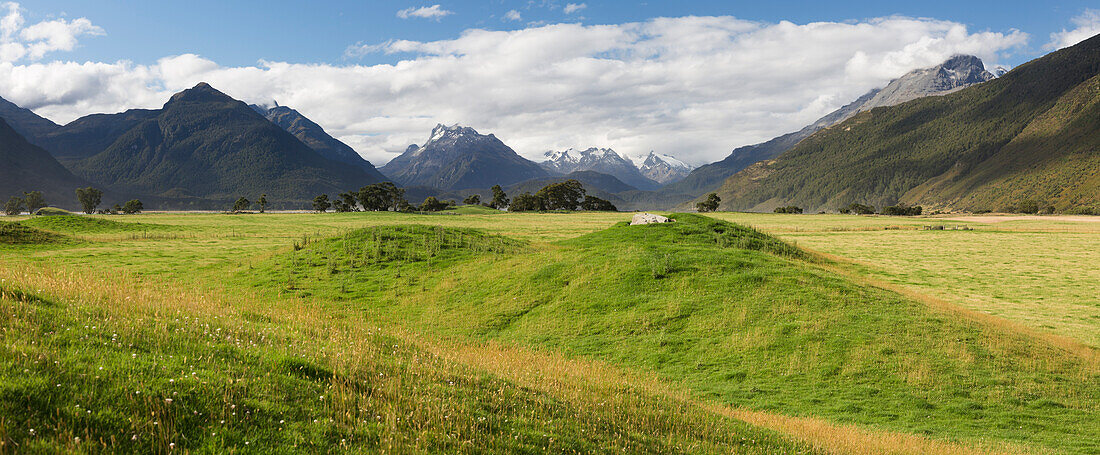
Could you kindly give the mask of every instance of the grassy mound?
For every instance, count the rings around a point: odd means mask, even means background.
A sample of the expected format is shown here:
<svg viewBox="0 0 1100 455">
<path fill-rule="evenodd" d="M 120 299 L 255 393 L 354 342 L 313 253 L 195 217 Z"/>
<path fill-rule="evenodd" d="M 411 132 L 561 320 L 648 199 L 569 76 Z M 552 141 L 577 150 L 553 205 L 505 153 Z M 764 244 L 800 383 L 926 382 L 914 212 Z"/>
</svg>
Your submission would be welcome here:
<svg viewBox="0 0 1100 455">
<path fill-rule="evenodd" d="M 352 264 L 363 250 L 327 248 L 310 261 L 292 254 L 262 266 L 258 274 L 284 278 L 296 292 L 330 302 L 350 300 L 395 323 L 446 335 L 500 340 L 554 350 L 652 372 L 694 390 L 697 394 L 723 403 L 791 415 L 808 415 L 945 439 L 1013 441 L 1073 453 L 1093 453 L 1100 449 L 1100 421 L 1092 418 L 1100 409 L 1100 375 L 1090 361 L 1008 328 L 993 327 L 833 274 L 814 265 L 810 256 L 795 247 L 748 228 L 695 215 L 676 215 L 676 223 L 639 226 L 620 225 L 523 254 L 455 254 L 447 260 L 427 261 L 391 254 L 385 262 L 360 261 L 358 267 L 329 268 L 327 264 Z"/>
<path fill-rule="evenodd" d="M 94 234 L 141 231 L 162 229 L 166 226 L 128 222 L 122 222 L 87 216 L 77 216 L 55 216 L 37 217 L 25 220 L 21 224 L 43 230 L 68 234 Z"/>
<path fill-rule="evenodd" d="M 8 222 L 0 222 L 0 245 L 27 245 L 50 244 L 60 243 L 64 240 L 63 236 L 26 226 L 20 223 Z"/>
<path fill-rule="evenodd" d="M 168 312 L 162 302 L 146 309 L 126 299 L 105 310 L 99 300 L 88 305 L 69 295 L 62 299 L 0 287 L 0 440 L 0 445 L 24 452 L 201 453 L 284 453 L 346 451 L 356 453 L 595 453 L 817 453 L 808 446 L 683 403 L 624 388 L 555 396 L 445 359 L 398 338 L 350 321 L 347 325 L 301 315 L 287 320 L 274 315 L 252 318 L 187 304 Z"/>
<path fill-rule="evenodd" d="M 74 213 L 61 208 L 51 207 L 42 207 L 34 212 L 33 215 L 40 216 L 63 216 L 74 215 Z"/>
</svg>

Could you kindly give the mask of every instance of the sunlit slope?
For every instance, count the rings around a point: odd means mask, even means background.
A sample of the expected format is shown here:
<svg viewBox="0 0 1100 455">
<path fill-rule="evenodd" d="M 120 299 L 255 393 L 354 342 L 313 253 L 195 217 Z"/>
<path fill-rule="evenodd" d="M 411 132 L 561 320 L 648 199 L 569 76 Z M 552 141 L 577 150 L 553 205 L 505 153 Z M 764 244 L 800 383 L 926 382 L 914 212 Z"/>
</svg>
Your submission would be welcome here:
<svg viewBox="0 0 1100 455">
<path fill-rule="evenodd" d="M 250 283 L 257 290 L 358 309 L 371 316 L 443 335 L 503 340 L 552 349 L 653 372 L 718 402 L 794 415 L 821 416 L 832 420 L 953 440 L 1018 443 L 1073 453 L 1091 453 L 1100 448 L 1100 423 L 1091 417 L 1100 410 L 1100 373 L 1095 360 L 999 326 L 972 321 L 964 313 L 935 309 L 884 290 L 861 285 L 827 271 L 802 251 L 751 229 L 699 216 L 677 214 L 675 224 L 616 227 L 551 245 L 529 245 L 473 231 L 423 227 L 370 228 L 299 246 L 256 267 L 265 280 Z"/>
<path fill-rule="evenodd" d="M 229 453 L 233 452 L 286 453 L 346 451 L 356 453 L 731 453 L 764 454 L 819 453 L 810 446 L 718 414 L 709 409 L 640 387 L 612 382 L 590 383 L 584 378 L 518 381 L 454 359 L 498 359 L 515 351 L 433 343 L 386 332 L 357 319 L 304 307 L 258 304 L 244 299 L 218 298 L 169 286 L 139 285 L 118 274 L 105 281 L 93 274 L 32 268 L 0 270 L 0 452 L 45 453 Z M 528 354 L 528 366 L 552 370 L 565 368 L 541 356 Z M 580 371 L 598 371 L 580 364 Z"/>
</svg>

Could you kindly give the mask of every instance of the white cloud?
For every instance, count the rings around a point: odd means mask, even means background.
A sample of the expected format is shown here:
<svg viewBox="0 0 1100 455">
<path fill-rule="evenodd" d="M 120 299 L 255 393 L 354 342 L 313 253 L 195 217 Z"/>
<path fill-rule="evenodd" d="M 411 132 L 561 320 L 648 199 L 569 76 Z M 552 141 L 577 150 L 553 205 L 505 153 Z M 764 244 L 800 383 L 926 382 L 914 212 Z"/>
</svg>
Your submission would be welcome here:
<svg viewBox="0 0 1100 455">
<path fill-rule="evenodd" d="M 13 62 L 25 59 L 35 61 L 44 58 L 46 54 L 57 51 L 70 51 L 75 48 L 81 35 L 104 35 L 104 29 L 94 25 L 87 18 L 80 18 L 70 21 L 61 19 L 41 22 L 24 27 L 25 20 L 22 14 L 22 9 L 18 3 L 10 2 L 0 5 L 0 10 L 5 10 L 5 14 L 0 20 L 0 62 Z"/>
<path fill-rule="evenodd" d="M 414 18 L 424 18 L 438 20 L 445 16 L 453 14 L 453 11 L 445 10 L 438 4 L 422 7 L 417 8 L 413 7 L 398 11 L 396 16 L 403 19 Z"/>
<path fill-rule="evenodd" d="M 518 11 L 513 9 L 504 14 L 504 19 L 507 20 L 514 21 L 518 21 L 522 20 L 521 13 Z"/>
<path fill-rule="evenodd" d="M 1050 35 L 1050 42 L 1043 47 L 1048 50 L 1056 50 L 1071 46 L 1094 36 L 1100 33 L 1100 10 L 1092 9 L 1086 9 L 1082 14 L 1070 20 L 1076 28 L 1072 30 L 1064 30 Z"/>
<path fill-rule="evenodd" d="M 574 4 L 576 3 L 568 3 L 563 9 L 564 14 L 571 14 L 578 11 L 585 9 L 587 7 L 586 3 Z"/>
<path fill-rule="evenodd" d="M 272 99 L 301 111 L 376 164 L 384 163 L 413 143 L 423 143 L 435 123 L 462 123 L 499 137 L 528 158 L 539 159 L 544 150 L 605 145 L 634 156 L 656 150 L 697 164 L 721 159 L 735 146 L 759 142 L 799 128 L 908 70 L 935 65 L 956 53 L 978 54 L 989 66 L 1027 42 L 1024 33 L 968 32 L 965 25 L 946 21 L 895 17 L 848 23 L 759 23 L 728 17 L 681 17 L 615 25 L 554 24 L 511 31 L 467 30 L 455 39 L 427 42 L 400 40 L 348 48 L 348 56 L 376 52 L 402 55 L 396 63 L 366 66 L 261 62 L 255 66 L 227 67 L 195 55 L 170 56 L 148 66 L 126 62 L 21 64 L 0 62 L 0 95 L 61 123 L 95 112 L 115 112 L 134 107 L 157 108 L 173 93 L 203 81 L 246 102 L 269 103 Z"/>
</svg>

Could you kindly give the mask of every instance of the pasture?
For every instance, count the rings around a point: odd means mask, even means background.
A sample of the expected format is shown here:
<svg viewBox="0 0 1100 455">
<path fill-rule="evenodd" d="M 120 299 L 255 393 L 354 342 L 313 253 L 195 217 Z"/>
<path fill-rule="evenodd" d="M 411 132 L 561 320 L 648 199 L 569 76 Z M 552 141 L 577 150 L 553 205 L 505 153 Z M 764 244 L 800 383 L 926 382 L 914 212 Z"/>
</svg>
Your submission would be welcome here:
<svg viewBox="0 0 1100 455">
<path fill-rule="evenodd" d="M 680 214 L 668 225 L 626 226 L 631 213 L 507 213 L 464 209 L 432 215 L 384 213 L 238 215 L 177 213 L 98 217 L 0 218 L 17 242 L 0 243 L 0 354 L 8 366 L 0 374 L 0 449 L 106 451 L 293 451 L 340 446 L 351 451 L 753 453 L 1096 453 L 1100 443 L 1100 223 L 1043 217 L 1008 220 L 718 213 L 707 216 Z"/>
</svg>

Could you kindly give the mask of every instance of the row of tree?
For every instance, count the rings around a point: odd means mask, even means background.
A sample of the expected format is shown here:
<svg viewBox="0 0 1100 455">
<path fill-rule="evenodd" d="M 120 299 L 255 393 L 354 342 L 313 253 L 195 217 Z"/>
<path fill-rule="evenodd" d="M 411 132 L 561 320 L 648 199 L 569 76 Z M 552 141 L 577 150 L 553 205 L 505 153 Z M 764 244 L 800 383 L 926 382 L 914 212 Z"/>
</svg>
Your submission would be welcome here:
<svg viewBox="0 0 1100 455">
<path fill-rule="evenodd" d="M 122 205 L 115 204 L 112 208 L 97 210 L 102 201 L 103 192 L 93 187 L 76 188 L 76 195 L 83 212 L 87 214 L 116 214 L 120 213 L 129 214 L 140 213 L 143 209 L 142 201 L 135 199 L 131 200 Z M 8 215 L 17 215 L 25 211 L 33 213 L 40 209 L 49 206 L 41 191 L 37 191 L 24 192 L 22 197 L 12 196 L 4 205 L 4 212 Z"/>
<path fill-rule="evenodd" d="M 617 211 L 616 207 L 609 201 L 591 195 L 587 195 L 582 183 L 574 179 L 570 179 L 562 182 L 548 184 L 534 194 L 526 193 L 515 196 L 508 206 L 508 210 L 514 212 L 560 210 L 609 211 Z"/>
<path fill-rule="evenodd" d="M 884 215 L 901 216 L 917 216 L 923 213 L 923 206 L 907 206 L 903 204 L 896 204 L 898 205 L 884 207 L 880 213 Z M 875 214 L 876 210 L 874 206 L 855 203 L 849 205 L 838 210 L 841 214 L 858 214 L 862 215 Z"/>
</svg>

